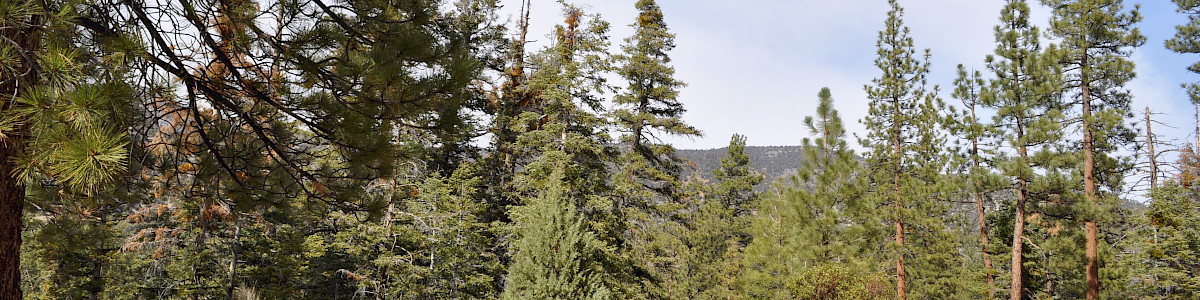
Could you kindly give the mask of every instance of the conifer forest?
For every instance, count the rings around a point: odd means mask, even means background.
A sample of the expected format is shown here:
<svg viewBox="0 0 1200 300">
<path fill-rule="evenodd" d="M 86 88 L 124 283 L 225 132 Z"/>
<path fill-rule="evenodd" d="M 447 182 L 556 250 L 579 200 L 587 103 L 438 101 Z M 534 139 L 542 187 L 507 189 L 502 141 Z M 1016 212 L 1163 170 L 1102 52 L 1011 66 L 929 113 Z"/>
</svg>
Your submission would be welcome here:
<svg viewBox="0 0 1200 300">
<path fill-rule="evenodd" d="M 995 31 L 987 54 L 968 61 L 940 61 L 936 49 L 918 48 L 903 6 L 914 0 L 863 0 L 888 12 L 857 16 L 874 26 L 873 79 L 859 83 L 866 98 L 838 96 L 849 92 L 830 88 L 795 91 L 807 109 L 792 112 L 803 126 L 775 130 L 804 137 L 798 160 L 771 163 L 789 168 L 789 174 L 766 174 L 752 167 L 747 148 L 757 132 L 704 137 L 705 129 L 685 121 L 690 103 L 671 56 L 676 49 L 675 13 L 652 0 L 627 0 L 632 19 L 609 19 L 579 0 L 0 0 L 0 299 L 1178 299 L 1200 299 L 1200 149 L 1200 123 L 1159 122 L 1151 107 L 1134 107 L 1137 51 L 1155 46 L 1200 61 L 1200 0 L 1171 0 L 1180 21 L 1169 39 L 1147 39 L 1139 5 L 1120 0 L 990 0 L 1002 8 L 986 21 Z M 713 169 L 701 169 L 665 138 L 728 139 Z M 1200 110 L 1200 81 L 1172 77 L 1191 98 L 1176 99 Z M 862 119 L 845 117 L 852 102 L 866 106 Z M 532 6 L 554 7 L 554 16 L 530 16 Z M 931 64 L 958 66 L 956 74 L 938 74 Z M 552 18 L 553 26 L 532 26 L 531 18 Z M 1166 126 L 1189 134 L 1157 137 Z M 1171 66 L 1200 74 L 1199 63 Z M 613 36 L 618 26 L 632 34 Z"/>
</svg>

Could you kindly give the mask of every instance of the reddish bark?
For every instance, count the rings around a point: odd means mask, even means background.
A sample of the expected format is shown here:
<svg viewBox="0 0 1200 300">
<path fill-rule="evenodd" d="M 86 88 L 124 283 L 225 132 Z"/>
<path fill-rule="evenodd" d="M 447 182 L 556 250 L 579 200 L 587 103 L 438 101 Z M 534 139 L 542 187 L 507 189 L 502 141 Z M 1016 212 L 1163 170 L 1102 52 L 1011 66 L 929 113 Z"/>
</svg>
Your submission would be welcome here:
<svg viewBox="0 0 1200 300">
<path fill-rule="evenodd" d="M 18 126 L 0 136 L 0 300 L 17 300 L 22 298 L 20 279 L 20 255 L 23 212 L 25 197 L 24 185 L 15 177 L 16 157 L 23 151 L 26 132 L 23 126 Z M 11 26 L 0 29 L 0 35 L 13 44 L 16 51 L 21 53 L 22 61 L 14 68 L 6 72 L 0 72 L 0 103 L 9 108 L 13 107 L 13 96 L 20 97 L 27 87 L 32 85 L 36 78 L 36 74 L 30 61 L 40 45 L 40 16 L 34 13 L 27 26 Z"/>
</svg>

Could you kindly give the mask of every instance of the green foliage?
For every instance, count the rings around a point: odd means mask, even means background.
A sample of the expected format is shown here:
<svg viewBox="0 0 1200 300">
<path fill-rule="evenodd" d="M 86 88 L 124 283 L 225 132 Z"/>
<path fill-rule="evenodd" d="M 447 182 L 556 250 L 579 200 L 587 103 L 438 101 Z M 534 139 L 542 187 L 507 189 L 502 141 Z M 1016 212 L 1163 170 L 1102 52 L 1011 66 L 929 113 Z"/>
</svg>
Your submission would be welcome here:
<svg viewBox="0 0 1200 300">
<path fill-rule="evenodd" d="M 474 83 L 482 71 L 482 52 L 495 25 L 484 25 L 496 7 L 492 1 L 403 3 L 372 1 L 321 8 L 322 3 L 283 2 L 261 6 L 253 1 L 173 3 L 156 23 L 145 19 L 147 7 L 104 1 L 77 4 L 51 1 L 62 7 L 49 24 L 72 29 L 45 35 L 45 40 L 77 47 L 46 51 L 47 85 L 18 99 L 23 105 L 4 113 L 4 130 L 18 126 L 45 138 L 28 140 L 29 160 L 21 174 L 47 191 L 31 189 L 31 203 L 37 204 L 35 242 L 28 244 L 32 286 L 60 281 L 63 288 L 38 295 L 77 295 L 100 288 L 105 294 L 87 297 L 168 299 L 238 295 L 268 298 L 348 298 L 355 295 L 410 295 L 437 298 L 456 296 L 486 298 L 498 295 L 500 265 L 491 250 L 498 243 L 489 226 L 475 218 L 482 214 L 469 170 L 450 178 L 424 174 L 451 173 L 470 155 L 463 148 L 477 128 L 467 113 L 477 105 Z M 55 224 L 82 224 L 79 228 L 95 228 L 93 248 L 72 246 L 41 235 L 70 236 L 45 229 Z M 70 285 L 55 275 L 89 268 L 108 280 Z M 63 254 L 86 252 L 95 257 L 83 264 Z M 269 29 L 262 27 L 264 14 L 280 21 Z M 389 231 L 391 224 L 402 224 L 405 230 Z M 398 165 L 413 173 L 397 176 Z"/>
<path fill-rule="evenodd" d="M 1064 102 L 1070 105 L 1080 104 L 1078 128 L 1082 135 L 1078 149 L 1080 165 L 1078 171 L 1084 181 L 1082 201 L 1071 202 L 1071 214 L 1084 221 L 1085 230 L 1086 292 L 1088 298 L 1099 297 L 1101 292 L 1110 293 L 1115 289 L 1103 288 L 1102 275 L 1116 273 L 1100 270 L 1113 261 L 1113 253 L 1105 248 L 1115 243 L 1114 238 L 1123 226 L 1114 217 L 1123 214 L 1118 197 L 1122 190 L 1122 182 L 1125 175 L 1132 167 L 1131 159 L 1116 155 L 1117 150 L 1133 142 L 1136 133 L 1124 122 L 1133 115 L 1130 106 L 1131 97 L 1125 86 L 1135 75 L 1133 62 L 1127 58 L 1147 40 L 1136 27 L 1141 18 L 1137 6 L 1127 11 L 1122 1 L 1108 0 L 1043 0 L 1053 10 L 1049 30 L 1050 36 L 1060 41 L 1063 68 L 1071 71 L 1064 74 L 1066 84 Z"/>
<path fill-rule="evenodd" d="M 64 183 L 69 190 L 91 193 L 90 189 L 112 182 L 125 171 L 127 159 L 129 155 L 126 133 L 111 128 L 121 125 L 113 121 L 124 120 L 115 112 L 128 110 L 129 99 L 121 95 L 129 93 L 128 89 L 118 84 L 101 85 L 82 85 L 73 87 L 66 91 L 56 91 L 52 88 L 27 92 L 24 98 L 17 100 L 22 104 L 7 117 L 25 121 L 11 121 L 23 123 L 30 134 L 39 138 L 30 140 L 27 149 L 31 155 L 25 159 L 19 176 L 29 183 L 44 176 Z"/>
<path fill-rule="evenodd" d="M 1054 143 L 1062 139 L 1064 116 L 1061 102 L 1062 70 L 1058 63 L 1061 58 L 1057 46 L 1051 45 L 1044 49 L 1040 41 L 1041 31 L 1029 22 L 1029 8 L 1025 1 L 1009 1 L 1001 12 L 1000 24 L 996 28 L 996 50 L 987 58 L 988 68 L 993 75 L 988 92 L 981 95 L 982 105 L 995 110 L 993 121 L 1001 144 L 1012 148 L 1015 153 L 1008 154 L 1000 153 L 989 158 L 1001 175 L 1006 177 L 1016 198 L 1011 204 L 1014 213 L 1012 235 L 1005 236 L 1016 249 L 1009 252 L 1010 272 L 1021 272 L 1021 281 L 1015 282 L 1009 279 L 1010 285 L 1018 285 L 1021 291 L 1036 288 L 1024 285 L 1025 281 L 1049 272 L 1035 269 L 1025 274 L 1023 260 L 1027 251 L 1037 258 L 1048 254 L 1042 251 L 1054 251 L 1031 244 L 1027 245 L 1026 221 L 1040 221 L 1026 213 L 1030 206 L 1054 201 L 1071 190 L 1057 190 L 1044 182 L 1054 180 L 1065 180 L 1069 178 L 1047 178 L 1061 173 L 1047 170 L 1061 167 L 1065 162 L 1061 160 L 1062 154 Z M 1029 224 L 1032 229 L 1043 224 Z M 1012 255 L 1019 255 L 1015 261 Z"/>
<path fill-rule="evenodd" d="M 1131 143 L 1135 136 L 1124 120 L 1133 116 L 1129 106 L 1132 97 L 1124 86 L 1136 75 L 1133 62 L 1128 58 L 1135 48 L 1143 45 L 1146 39 L 1136 26 L 1142 18 L 1136 6 L 1127 11 L 1121 1 L 1109 0 L 1087 0 L 1081 1 L 1045 0 L 1044 3 L 1054 9 L 1048 33 L 1052 37 L 1060 39 L 1061 61 L 1063 68 L 1074 70 L 1063 75 L 1066 82 L 1075 84 L 1063 87 L 1068 98 L 1065 103 L 1075 105 L 1086 101 L 1091 103 L 1090 115 L 1081 113 L 1079 118 L 1087 121 L 1079 123 L 1094 136 L 1097 185 L 1111 195 L 1119 192 L 1123 175 L 1129 168 L 1128 159 L 1112 156 L 1117 148 Z M 1102 220 L 1104 207 L 1083 208 L 1086 213 L 1097 213 Z M 1085 86 L 1089 98 L 1083 99 Z M 1101 206 L 1110 206 L 1115 203 L 1108 203 Z M 1110 201 L 1116 198 L 1106 196 Z"/>
<path fill-rule="evenodd" d="M 1114 154 L 1134 137 L 1126 124 L 1130 95 L 1123 86 L 1134 76 L 1130 52 L 1145 41 L 1135 27 L 1141 16 L 1114 0 L 1043 0 L 1055 11 L 1048 32 L 1059 44 L 1044 44 L 1024 1 L 1008 0 L 996 30 L 996 52 L 987 58 L 987 75 L 960 67 L 953 95 L 971 110 L 950 112 L 930 82 L 930 51 L 918 51 L 895 0 L 877 42 L 879 76 L 864 86 L 870 104 L 858 157 L 828 88 L 817 93 L 816 113 L 803 121 L 809 135 L 789 163 L 756 157 L 785 156 L 789 148 L 748 147 L 746 136 L 734 135 L 724 153 L 712 154 L 711 176 L 687 176 L 688 164 L 662 136 L 698 137 L 702 131 L 684 122 L 685 100 L 669 54 L 677 46 L 661 6 L 652 0 L 637 0 L 633 32 L 619 47 L 610 46 L 610 23 L 562 0 L 564 22 L 552 29 L 543 48 L 525 52 L 528 23 L 522 19 L 515 39 L 508 39 L 496 0 L 172 1 L 53 0 L 0 2 L 0 134 L 3 171 L 21 182 L 0 195 L 29 195 L 13 203 L 27 206 L 22 221 L 21 286 L 30 299 L 807 299 L 976 298 L 1005 284 L 983 285 L 985 275 L 1002 279 L 1006 263 L 984 269 L 979 258 L 1005 258 L 1015 235 L 1026 298 L 1082 298 L 1086 291 L 1083 220 L 1099 220 L 1105 298 L 1190 299 L 1197 289 L 1196 232 L 1195 157 L 1185 156 L 1179 181 L 1153 191 L 1144 219 L 1117 205 L 1130 160 Z M 1190 20 L 1167 45 L 1174 51 L 1196 54 L 1197 3 L 1176 0 Z M 1083 201 L 1080 147 L 1097 151 L 1098 201 Z M 1097 138 L 1090 149 L 1065 130 L 1072 120 Z M 755 193 L 765 174 L 792 171 L 767 193 Z M 1087 103 L 1094 109 L 1073 116 L 1064 113 L 1073 105 Z M 982 245 L 975 224 L 997 237 Z M 978 213 L 971 213 L 965 197 L 977 199 Z M 949 132 L 963 140 L 952 147 Z M 892 285 L 907 284 L 901 296 Z"/>
<path fill-rule="evenodd" d="M 308 237 L 304 243 L 317 246 L 310 256 L 312 261 L 319 262 L 326 259 L 347 260 L 345 264 L 333 264 L 327 271 L 330 277 L 350 279 L 359 290 L 354 295 L 376 295 L 386 298 L 491 298 L 499 294 L 499 283 L 493 276 L 503 270 L 494 253 L 487 251 L 496 244 L 501 230 L 482 221 L 486 206 L 477 201 L 480 180 L 475 166 L 463 164 L 450 176 L 431 175 L 420 179 L 418 183 L 378 187 L 381 195 L 389 198 L 389 204 L 381 220 L 357 221 L 361 216 L 334 214 L 344 228 L 332 236 Z"/>
<path fill-rule="evenodd" d="M 1139 245 L 1144 252 L 1139 263 L 1145 264 L 1146 272 L 1134 275 L 1145 289 L 1144 297 L 1148 299 L 1182 299 L 1195 298 L 1200 291 L 1200 282 L 1197 278 L 1197 274 L 1200 270 L 1200 260 L 1196 260 L 1200 252 L 1200 234 L 1195 226 L 1190 225 L 1200 221 L 1200 197 L 1194 189 L 1185 189 L 1178 182 L 1169 181 L 1166 185 L 1157 190 L 1151 192 L 1151 201 L 1145 215 L 1149 226 L 1140 232 Z"/>
<path fill-rule="evenodd" d="M 514 182 L 521 207 L 511 214 L 515 224 L 511 232 L 513 254 L 503 298 L 628 298 L 629 283 L 636 282 L 622 236 L 628 228 L 615 199 L 609 171 L 615 152 L 602 128 L 608 122 L 598 114 L 603 108 L 600 102 L 601 94 L 611 89 L 602 77 L 594 76 L 610 69 L 606 52 L 608 23 L 571 5 L 564 5 L 565 23 L 556 27 L 553 44 L 534 55 L 531 63 L 535 68 L 526 85 L 529 90 L 537 92 L 531 111 L 523 112 L 514 123 L 517 173 Z"/>
<path fill-rule="evenodd" d="M 751 200 L 755 199 L 753 188 L 763 180 L 763 175 L 751 170 L 749 166 L 751 162 L 746 152 L 746 137 L 735 133 L 731 138 L 730 144 L 726 149 L 726 155 L 720 159 L 720 167 L 712 171 L 715 183 L 705 194 L 705 198 L 711 197 L 714 201 L 713 205 L 731 209 L 733 214 L 739 216 L 747 214 Z"/>
<path fill-rule="evenodd" d="M 673 78 L 674 68 L 668 65 L 671 58 L 666 54 L 675 47 L 674 35 L 668 31 L 661 9 L 654 0 L 639 0 L 635 5 L 639 12 L 636 22 L 630 26 L 635 29 L 635 34 L 625 40 L 626 44 L 621 47 L 624 53 L 616 58 L 623 63 L 618 72 L 628 83 L 628 87 L 612 101 L 618 108 L 612 112 L 614 121 L 621 130 L 630 133 L 622 139 L 631 142 L 636 152 L 644 152 L 650 149 L 640 149 L 645 140 L 656 135 L 650 131 L 660 131 L 665 134 L 691 136 L 700 136 L 700 131 L 682 122 L 681 117 L 686 110 L 677 98 L 679 89 L 685 87 L 684 83 Z"/>
<path fill-rule="evenodd" d="M 111 277 L 121 275 L 105 268 L 113 263 L 115 253 L 111 250 L 119 241 L 110 223 L 91 220 L 72 215 L 56 218 L 41 220 L 33 220 L 29 225 L 25 237 L 32 246 L 22 253 L 26 261 L 43 268 L 30 269 L 24 275 L 26 296 L 31 299 L 62 299 L 99 298 L 112 295 L 110 290 L 120 280 Z"/>
<path fill-rule="evenodd" d="M 824 264 L 807 268 L 787 279 L 787 289 L 792 291 L 793 299 L 853 299 L 857 300 L 878 299 L 895 299 L 895 291 L 890 285 L 890 281 L 880 274 L 868 274 L 841 266 L 829 264 Z"/>
<path fill-rule="evenodd" d="M 681 270 L 675 271 L 685 278 L 679 286 L 682 291 L 674 294 L 675 298 L 727 299 L 738 294 L 736 283 L 741 272 L 742 251 L 751 238 L 747 230 L 751 202 L 756 196 L 752 188 L 762 180 L 762 175 L 749 169 L 749 158 L 745 152 L 746 136 L 735 134 L 731 139 L 720 168 L 713 171 L 716 181 L 710 183 L 694 176 L 687 184 L 693 191 L 689 210 L 694 210 L 684 216 L 691 229 L 683 233 L 683 240 L 689 246 L 682 253 Z"/>
<path fill-rule="evenodd" d="M 114 57 L 126 55 L 127 49 L 119 49 L 123 36 L 104 39 L 88 36 L 80 26 L 68 21 L 79 16 L 72 1 L 53 1 L 40 5 L 36 2 L 19 1 L 2 4 L 0 10 L 5 11 L 4 22 L 16 27 L 42 26 L 39 49 L 16 49 L 10 40 L 0 49 L 0 55 L 10 57 L 0 67 L 5 81 L 16 80 L 17 74 L 37 74 L 36 82 L 25 83 L 20 92 L 3 96 L 6 104 L 0 112 L 0 136 L 24 143 L 24 156 L 18 158 L 16 176 L 24 182 L 47 180 L 59 182 L 71 192 L 92 193 L 115 180 L 124 173 L 129 155 L 126 129 L 131 125 L 134 101 L 128 62 Z M 30 24 L 24 21 L 41 15 L 50 19 L 44 24 Z M 34 65 L 24 68 L 18 63 L 26 59 L 33 60 Z M 85 39 L 96 45 L 90 48 L 76 43 Z"/>
<path fill-rule="evenodd" d="M 861 270 L 877 269 L 879 261 L 875 253 L 884 239 L 877 219 L 873 217 L 875 206 L 865 197 L 866 181 L 861 164 L 845 141 L 846 134 L 840 117 L 834 107 L 829 89 L 825 88 L 818 93 L 819 102 L 816 117 L 805 117 L 805 123 L 814 139 L 806 138 L 803 143 L 804 155 L 798 174 L 776 183 L 775 190 L 760 197 L 756 207 L 757 212 L 751 222 L 750 233 L 754 238 L 746 250 L 742 285 L 746 294 L 755 297 L 800 297 L 784 288 L 794 277 L 818 265 L 830 264 Z"/>
<path fill-rule="evenodd" d="M 612 285 L 618 280 L 607 269 L 612 268 L 614 248 L 603 241 L 596 232 L 590 230 L 586 217 L 582 215 L 577 207 L 578 200 L 573 198 L 565 189 L 566 164 L 570 157 L 561 151 L 545 152 L 543 159 L 556 163 L 537 198 L 525 200 L 526 204 L 514 212 L 514 225 L 513 261 L 510 265 L 503 299 L 608 299 L 617 298 L 620 287 Z"/>
<path fill-rule="evenodd" d="M 1177 6 L 1177 12 L 1187 14 L 1188 18 L 1188 23 L 1176 26 L 1176 32 L 1174 36 L 1165 42 L 1165 47 L 1177 53 L 1190 54 L 1200 53 L 1200 1 L 1188 0 L 1172 0 Z M 1188 92 L 1193 103 L 1200 103 L 1200 84 L 1194 83 L 1181 84 Z M 1200 61 L 1187 67 L 1188 70 L 1194 73 L 1200 73 Z"/>
<path fill-rule="evenodd" d="M 621 215 L 629 222 L 630 232 L 623 237 L 637 265 L 647 266 L 650 277 L 641 282 L 640 293 L 652 298 L 664 297 L 684 298 L 691 276 L 686 275 L 685 253 L 689 252 L 688 245 L 682 237 L 690 230 L 680 220 L 686 206 L 680 181 L 682 162 L 676 155 L 674 147 L 656 140 L 659 135 L 701 136 L 700 131 L 682 121 L 681 117 L 686 110 L 678 99 L 679 89 L 686 85 L 675 79 L 668 54 L 675 46 L 673 34 L 669 32 L 660 7 L 654 0 L 640 0 L 635 5 L 639 15 L 633 25 L 634 35 L 627 38 L 621 48 L 623 53 L 614 57 L 620 64 L 617 73 L 628 85 L 613 98 L 613 109 L 609 114 L 613 126 L 619 132 L 626 133 L 621 136 L 623 154 L 616 160 L 620 172 L 612 179 Z"/>
<path fill-rule="evenodd" d="M 895 228 L 895 239 L 885 245 L 878 243 L 874 246 L 892 253 L 899 283 L 913 287 L 904 291 L 918 297 L 949 298 L 966 283 L 955 272 L 946 272 L 960 265 L 960 257 L 947 252 L 957 247 L 954 235 L 947 226 L 946 218 L 951 218 L 947 203 L 956 193 L 954 182 L 943 178 L 950 167 L 949 158 L 940 146 L 945 144 L 946 138 L 942 128 L 944 103 L 936 96 L 937 87 L 930 91 L 926 86 L 930 55 L 928 50 L 918 57 L 908 28 L 903 23 L 903 9 L 894 1 L 889 1 L 892 8 L 878 37 L 876 65 L 883 74 L 864 87 L 870 100 L 868 114 L 862 121 L 868 132 L 859 142 L 868 150 L 865 154 L 871 189 L 868 198 L 881 204 L 875 213 L 889 227 Z M 900 260 L 910 261 L 907 265 Z"/>
</svg>

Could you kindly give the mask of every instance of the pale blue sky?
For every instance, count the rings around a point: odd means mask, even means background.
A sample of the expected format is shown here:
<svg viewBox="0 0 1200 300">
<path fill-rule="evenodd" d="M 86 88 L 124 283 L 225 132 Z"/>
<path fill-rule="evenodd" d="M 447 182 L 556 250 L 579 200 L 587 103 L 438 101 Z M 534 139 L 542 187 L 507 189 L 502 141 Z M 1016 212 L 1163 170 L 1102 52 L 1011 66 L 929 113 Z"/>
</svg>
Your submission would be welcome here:
<svg viewBox="0 0 1200 300">
<path fill-rule="evenodd" d="M 880 73 L 874 66 L 876 33 L 882 28 L 888 6 L 886 0 L 797 1 L 771 0 L 659 0 L 671 31 L 677 35 L 677 47 L 671 54 L 677 78 L 688 83 L 679 96 L 689 111 L 683 119 L 706 133 L 701 139 L 672 138 L 666 140 L 681 148 L 717 148 L 725 146 L 733 132 L 748 135 L 750 145 L 798 145 L 806 135 L 801 120 L 814 112 L 817 90 L 828 85 L 852 134 L 864 131 L 858 122 L 867 112 L 863 86 Z M 982 70 L 984 57 L 994 49 L 993 32 L 1004 0 L 902 0 L 906 24 L 910 27 L 917 47 L 932 50 L 932 72 L 929 83 L 942 85 L 942 99 L 957 104 L 949 95 L 957 63 Z M 1132 57 L 1137 64 L 1138 77 L 1129 86 L 1134 95 L 1134 106 L 1139 112 L 1147 105 L 1160 114 L 1154 118 L 1176 128 L 1160 126 L 1154 130 L 1163 139 L 1192 140 L 1193 108 L 1180 84 L 1200 79 L 1184 69 L 1200 56 L 1175 54 L 1163 48 L 1163 41 L 1174 34 L 1174 26 L 1186 22 L 1186 17 L 1174 11 L 1175 5 L 1167 0 L 1126 1 L 1128 9 L 1141 2 L 1144 19 L 1140 27 L 1149 40 Z M 612 38 L 614 51 L 631 32 L 629 26 L 635 18 L 634 0 L 573 1 L 613 24 Z M 543 41 L 561 16 L 559 4 L 552 0 L 534 0 L 530 38 Z M 1037 1 L 1031 1 L 1034 21 L 1044 28 L 1050 12 Z M 508 1 L 503 13 L 515 15 L 520 2 Z"/>
</svg>

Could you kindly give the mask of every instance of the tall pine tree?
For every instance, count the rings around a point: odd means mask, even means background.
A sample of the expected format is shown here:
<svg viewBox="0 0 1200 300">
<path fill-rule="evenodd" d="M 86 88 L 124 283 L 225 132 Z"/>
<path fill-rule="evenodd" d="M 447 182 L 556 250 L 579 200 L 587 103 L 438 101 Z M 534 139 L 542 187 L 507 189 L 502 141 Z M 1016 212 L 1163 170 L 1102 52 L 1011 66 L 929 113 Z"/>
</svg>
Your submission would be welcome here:
<svg viewBox="0 0 1200 300">
<path fill-rule="evenodd" d="M 686 215 L 690 230 L 684 235 L 687 245 L 685 261 L 685 291 L 677 295 L 683 298 L 727 299 L 737 294 L 735 283 L 740 272 L 743 248 L 750 242 L 748 226 L 751 201 L 757 197 L 753 188 L 763 180 L 763 174 L 749 169 L 750 159 L 745 151 L 746 137 L 734 133 L 718 168 L 712 171 L 714 181 L 710 182 L 698 177 L 689 178 L 688 185 L 694 187 L 689 189 L 690 207 L 694 211 Z"/>
<path fill-rule="evenodd" d="M 661 155 L 662 150 L 651 148 L 665 146 L 660 144 L 653 144 L 651 139 L 656 137 L 655 133 L 686 136 L 700 136 L 700 131 L 682 121 L 682 116 L 686 111 L 678 99 L 679 89 L 687 85 L 674 78 L 675 69 L 669 65 L 671 60 L 668 54 L 675 46 L 674 35 L 668 31 L 661 8 L 654 0 L 639 0 L 635 5 L 639 13 L 636 22 L 631 25 L 634 29 L 634 35 L 626 39 L 622 49 L 624 54 L 617 57 L 623 64 L 617 72 L 629 83 L 625 90 L 614 99 L 613 119 L 620 131 L 628 133 L 621 139 L 631 144 L 634 151 L 647 156 Z"/>
<path fill-rule="evenodd" d="M 1072 71 L 1065 75 L 1069 94 L 1068 103 L 1079 105 L 1079 128 L 1082 133 L 1080 145 L 1084 196 L 1080 215 L 1085 227 L 1085 243 L 1087 298 L 1091 300 L 1100 298 L 1100 229 L 1097 223 L 1106 220 L 1107 211 L 1115 200 L 1122 177 L 1120 160 L 1110 155 L 1116 148 L 1129 143 L 1133 138 L 1132 131 L 1127 128 L 1124 121 L 1133 115 L 1129 106 L 1130 96 L 1123 86 L 1135 76 L 1133 62 L 1128 59 L 1134 49 L 1146 41 L 1135 25 L 1142 19 L 1136 7 L 1127 12 L 1121 0 L 1042 0 L 1054 10 L 1050 25 L 1050 34 L 1061 41 L 1064 68 Z"/>
<path fill-rule="evenodd" d="M 870 101 L 868 115 L 862 120 L 869 134 L 859 140 L 869 151 L 865 154 L 873 188 L 871 195 L 889 207 L 884 221 L 894 229 L 893 246 L 886 248 L 893 253 L 898 298 L 905 299 L 909 292 L 908 283 L 914 283 L 916 293 L 926 297 L 937 297 L 963 283 L 954 279 L 955 275 L 946 272 L 958 257 L 946 254 L 953 248 L 945 226 L 947 202 L 951 196 L 948 181 L 941 178 L 948 170 L 948 161 L 940 146 L 945 142 L 941 114 L 944 104 L 936 96 L 936 87 L 932 92 L 926 85 L 926 77 L 929 71 L 929 50 L 919 55 L 915 49 L 909 30 L 903 23 L 903 10 L 896 1 L 888 1 L 891 7 L 884 28 L 878 35 L 876 65 L 883 74 L 864 87 Z M 909 278 L 910 267 L 904 261 L 911 258 L 919 260 L 913 273 L 917 278 Z"/>
<path fill-rule="evenodd" d="M 1063 119 L 1058 100 L 1062 81 L 1056 55 L 1057 50 L 1053 45 L 1048 49 L 1043 49 L 1039 39 L 1041 32 L 1029 22 L 1029 7 L 1025 1 L 1012 0 L 1001 10 L 1000 25 L 996 25 L 995 32 L 997 46 L 993 55 L 988 56 L 988 67 L 994 76 L 990 93 L 984 99 L 984 104 L 996 110 L 995 123 L 1004 141 L 1015 151 L 1015 155 L 996 158 L 998 168 L 1013 184 L 1012 189 L 1015 194 L 1010 272 L 1010 298 L 1016 300 L 1022 299 L 1025 246 L 1025 227 L 1027 204 L 1031 199 L 1030 182 L 1038 180 L 1038 174 L 1045 174 L 1044 168 L 1049 162 L 1044 160 L 1056 157 L 1051 146 L 1061 138 L 1061 123 Z M 1043 195 L 1046 191 L 1035 191 L 1031 194 Z"/>
<path fill-rule="evenodd" d="M 607 122 L 602 116 L 601 95 L 610 89 L 601 74 L 609 70 L 607 49 L 609 24 L 595 15 L 585 14 L 579 7 L 564 5 L 565 24 L 557 26 L 553 35 L 554 43 L 531 57 L 536 71 L 530 75 L 529 88 L 537 92 L 533 108 L 520 114 L 515 121 L 517 157 L 522 158 L 514 183 L 523 205 L 514 213 L 513 244 L 515 250 L 504 292 L 505 297 L 566 299 L 581 296 L 605 298 L 627 298 L 632 296 L 629 285 L 641 281 L 635 277 L 623 237 L 628 226 L 615 199 L 609 171 L 615 150 L 609 145 L 610 139 L 603 129 Z M 579 281 L 568 276 L 584 276 L 587 280 Z M 549 253 L 558 253 L 564 256 L 545 256 Z M 553 194 L 549 189 L 561 189 Z"/>
<path fill-rule="evenodd" d="M 992 169 L 990 157 L 996 153 L 994 142 L 994 126 L 990 122 L 980 121 L 980 115 L 983 111 L 982 98 L 984 94 L 989 92 L 981 72 L 975 71 L 968 73 L 961 63 L 957 69 L 958 76 L 955 80 L 954 98 L 961 100 L 967 109 L 955 118 L 951 128 L 960 138 L 969 141 L 969 145 L 962 146 L 958 163 L 965 171 L 965 178 L 970 196 L 974 202 L 979 238 L 979 256 L 982 262 L 982 275 L 986 281 L 984 288 L 989 299 L 995 296 L 995 269 L 992 264 L 988 245 L 990 241 L 986 207 L 985 201 L 986 195 L 1000 189 L 998 181 Z"/>
<path fill-rule="evenodd" d="M 622 53 L 615 58 L 622 64 L 616 72 L 628 83 L 624 90 L 613 98 L 614 107 L 610 115 L 615 129 L 623 134 L 620 138 L 624 152 L 618 162 L 621 174 L 613 180 L 619 195 L 623 214 L 632 227 L 631 236 L 625 237 L 638 261 L 650 267 L 650 273 L 659 284 L 645 283 L 651 294 L 680 295 L 685 292 L 679 287 L 686 284 L 687 279 L 681 274 L 683 262 L 677 253 L 686 252 L 687 245 L 679 238 L 686 229 L 684 224 L 678 221 L 684 207 L 681 182 L 682 162 L 671 145 L 663 143 L 658 139 L 663 135 L 695 137 L 701 135 L 700 131 L 682 121 L 682 115 L 686 111 L 678 98 L 679 89 L 686 85 L 675 79 L 668 52 L 675 47 L 674 34 L 670 33 L 660 6 L 653 0 L 640 0 L 635 5 L 639 15 L 633 24 L 634 35 L 625 39 Z"/>
<path fill-rule="evenodd" d="M 773 191 L 760 197 L 751 225 L 752 241 L 747 247 L 742 281 L 743 293 L 756 298 L 783 298 L 800 297 L 804 288 L 823 284 L 821 279 L 805 277 L 817 268 L 845 268 L 858 271 L 851 274 L 851 278 L 836 284 L 853 285 L 865 285 L 878 282 L 858 281 L 870 277 L 880 262 L 875 255 L 884 232 L 874 215 L 875 203 L 865 197 L 866 179 L 862 166 L 845 140 L 846 132 L 838 111 L 834 108 L 830 89 L 824 87 L 818 94 L 817 115 L 805 117 L 805 125 L 813 138 L 804 138 L 803 155 L 797 175 L 778 181 Z"/>
</svg>

